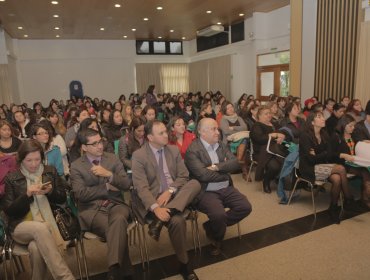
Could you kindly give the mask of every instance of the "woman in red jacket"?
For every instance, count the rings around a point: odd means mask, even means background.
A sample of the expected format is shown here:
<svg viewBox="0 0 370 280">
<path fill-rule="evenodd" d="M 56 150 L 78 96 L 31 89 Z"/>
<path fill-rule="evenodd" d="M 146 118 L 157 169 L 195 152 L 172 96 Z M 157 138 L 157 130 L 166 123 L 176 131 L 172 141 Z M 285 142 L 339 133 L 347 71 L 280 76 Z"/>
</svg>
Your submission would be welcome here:
<svg viewBox="0 0 370 280">
<path fill-rule="evenodd" d="M 196 137 L 195 134 L 186 130 L 186 125 L 184 119 L 180 117 L 176 116 L 170 120 L 169 127 L 169 144 L 172 145 L 177 145 L 180 151 L 182 158 L 184 158 L 186 151 L 188 147 Z"/>
</svg>

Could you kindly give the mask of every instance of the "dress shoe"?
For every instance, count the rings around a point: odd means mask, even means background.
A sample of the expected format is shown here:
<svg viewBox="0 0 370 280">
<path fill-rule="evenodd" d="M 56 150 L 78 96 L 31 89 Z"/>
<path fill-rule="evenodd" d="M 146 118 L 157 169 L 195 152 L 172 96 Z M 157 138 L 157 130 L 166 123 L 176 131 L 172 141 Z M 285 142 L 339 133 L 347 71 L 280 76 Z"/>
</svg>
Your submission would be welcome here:
<svg viewBox="0 0 370 280">
<path fill-rule="evenodd" d="M 344 202 L 343 208 L 347 211 L 359 213 L 363 213 L 364 211 L 364 210 L 361 206 L 361 205 L 357 203 L 354 199 L 346 199 Z"/>
<path fill-rule="evenodd" d="M 328 207 L 328 212 L 331 219 L 334 223 L 339 224 L 340 224 L 340 216 L 341 208 L 335 204 L 331 204 L 329 208 Z"/>
<path fill-rule="evenodd" d="M 263 181 L 263 191 L 266 193 L 271 193 L 270 182 L 269 180 L 265 179 Z"/>
<path fill-rule="evenodd" d="M 210 254 L 213 256 L 217 256 L 221 254 L 221 241 L 215 239 L 213 236 L 209 227 L 209 223 L 208 221 L 204 223 L 203 222 L 203 227 L 205 231 L 207 238 L 211 241 L 211 245 Z"/>
<path fill-rule="evenodd" d="M 184 279 L 185 280 L 198 280 L 198 278 L 194 271 L 193 270 L 189 268 L 188 264 L 181 264 L 180 269 L 180 273 Z"/>
<path fill-rule="evenodd" d="M 156 218 L 149 224 L 148 228 L 148 232 L 149 236 L 151 236 L 154 240 L 158 241 L 160 236 L 160 233 L 164 224 L 162 221 L 157 218 Z"/>
</svg>

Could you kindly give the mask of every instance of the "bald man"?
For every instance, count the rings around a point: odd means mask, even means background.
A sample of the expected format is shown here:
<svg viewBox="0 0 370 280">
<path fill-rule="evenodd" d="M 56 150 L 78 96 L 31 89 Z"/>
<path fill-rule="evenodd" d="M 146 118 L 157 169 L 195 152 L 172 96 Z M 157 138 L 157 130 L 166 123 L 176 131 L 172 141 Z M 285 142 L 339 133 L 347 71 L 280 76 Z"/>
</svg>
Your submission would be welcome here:
<svg viewBox="0 0 370 280">
<path fill-rule="evenodd" d="M 190 173 L 191 177 L 197 180 L 201 183 L 202 190 L 198 196 L 197 208 L 208 216 L 209 220 L 203 224 L 206 233 L 211 242 L 212 246 L 211 255 L 219 255 L 221 251 L 221 244 L 225 234 L 227 226 L 232 226 L 250 214 L 252 209 L 250 204 L 246 197 L 234 188 L 230 173 L 239 170 L 240 168 L 237 158 L 232 154 L 226 145 L 219 140 L 220 135 L 217 122 L 210 118 L 204 118 L 199 122 L 198 127 L 199 138 L 191 143 L 187 151 L 185 157 L 185 163 Z M 225 208 L 230 209 L 225 212 Z"/>
</svg>

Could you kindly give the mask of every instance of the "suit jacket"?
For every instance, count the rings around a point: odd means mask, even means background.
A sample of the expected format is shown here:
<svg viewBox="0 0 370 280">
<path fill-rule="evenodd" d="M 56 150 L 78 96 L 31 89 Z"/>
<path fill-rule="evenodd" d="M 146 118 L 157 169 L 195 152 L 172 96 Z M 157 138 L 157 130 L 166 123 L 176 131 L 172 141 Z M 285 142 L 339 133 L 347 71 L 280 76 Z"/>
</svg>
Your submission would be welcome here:
<svg viewBox="0 0 370 280">
<path fill-rule="evenodd" d="M 219 171 L 213 171 L 206 168 L 211 166 L 212 162 L 207 151 L 199 138 L 194 140 L 187 150 L 185 157 L 185 163 L 191 175 L 191 178 L 198 180 L 201 184 L 202 189 L 198 197 L 199 199 L 201 195 L 203 195 L 206 190 L 208 183 L 212 182 L 216 182 L 229 181 L 230 186 L 233 186 L 231 178 L 229 174 L 236 171 L 240 169 L 240 166 L 237 159 L 231 152 L 223 142 L 219 141 L 219 146 L 216 151 L 219 159 L 219 164 L 217 164 Z"/>
<path fill-rule="evenodd" d="M 151 148 L 147 142 L 141 148 L 133 153 L 132 162 L 132 167 L 133 185 L 138 197 L 140 200 L 135 210 L 139 212 L 142 217 L 146 215 L 152 205 L 155 204 L 160 190 L 160 181 L 159 166 Z M 173 182 L 169 187 L 180 188 L 189 181 L 189 173 L 184 163 L 177 147 L 175 146 L 166 145 L 164 148 L 164 154 L 168 168 L 170 174 Z"/>
<path fill-rule="evenodd" d="M 71 168 L 71 182 L 74 194 L 77 201 L 81 225 L 82 229 L 89 230 L 93 219 L 97 213 L 101 206 L 102 202 L 108 199 L 120 204 L 120 203 L 124 203 L 121 192 L 108 191 L 105 184 L 110 180 L 104 177 L 96 176 L 91 172 L 92 165 L 85 154 L 83 156 L 73 162 Z M 117 157 L 113 154 L 104 152 L 101 160 L 100 165 L 113 173 L 113 178 L 110 184 L 123 191 L 130 189 L 131 182 L 124 169 L 123 165 Z"/>
</svg>

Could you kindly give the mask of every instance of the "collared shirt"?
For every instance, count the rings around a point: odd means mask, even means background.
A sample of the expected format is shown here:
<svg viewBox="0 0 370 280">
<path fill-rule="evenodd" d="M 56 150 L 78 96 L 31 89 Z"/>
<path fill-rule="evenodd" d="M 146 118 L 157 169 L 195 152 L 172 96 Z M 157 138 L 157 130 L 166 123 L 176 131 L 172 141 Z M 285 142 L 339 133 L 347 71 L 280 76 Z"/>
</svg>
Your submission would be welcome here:
<svg viewBox="0 0 370 280">
<path fill-rule="evenodd" d="M 93 165 L 96 165 L 92 162 L 94 161 L 98 161 L 100 163 L 102 159 L 101 155 L 100 157 L 96 157 L 90 156 L 86 154 L 86 156 L 89 162 Z M 111 183 L 113 179 L 113 171 L 112 174 L 108 179 L 108 183 Z"/>
<path fill-rule="evenodd" d="M 205 148 L 212 162 L 212 164 L 217 164 L 219 163 L 219 159 L 216 151 L 218 150 L 219 144 L 217 143 L 213 145 L 211 145 L 205 141 L 200 137 L 201 142 Z M 208 183 L 206 190 L 207 191 L 216 191 L 225 188 L 229 186 L 229 180 L 225 181 L 219 182 L 212 182 Z"/>
<path fill-rule="evenodd" d="M 167 183 L 168 186 L 170 186 L 173 182 L 171 175 L 170 175 L 164 152 L 164 148 L 158 149 L 154 148 L 150 143 L 149 145 L 156 159 L 158 166 L 159 164 L 159 155 L 158 151 L 162 149 L 163 151 L 163 169 Z"/>
</svg>

